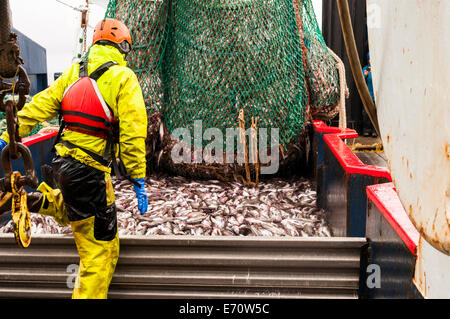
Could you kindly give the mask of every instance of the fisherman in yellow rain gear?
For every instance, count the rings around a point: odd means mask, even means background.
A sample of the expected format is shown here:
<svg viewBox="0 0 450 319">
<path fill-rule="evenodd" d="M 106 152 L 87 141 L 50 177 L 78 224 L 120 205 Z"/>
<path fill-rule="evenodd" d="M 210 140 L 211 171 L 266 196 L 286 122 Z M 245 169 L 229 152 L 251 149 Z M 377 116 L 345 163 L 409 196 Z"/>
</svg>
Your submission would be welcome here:
<svg viewBox="0 0 450 319">
<path fill-rule="evenodd" d="M 137 78 L 133 71 L 126 67 L 125 56 L 130 52 L 132 45 L 130 32 L 122 22 L 112 19 L 104 19 L 97 24 L 94 32 L 93 43 L 88 54 L 88 58 L 71 66 L 47 89 L 35 96 L 18 114 L 20 136 L 24 136 L 31 132 L 35 125 L 61 114 L 62 118 L 61 128 L 55 146 L 56 153 L 52 163 L 54 178 L 58 189 L 53 189 L 43 182 L 38 188 L 39 192 L 30 194 L 30 210 L 54 217 L 56 221 L 63 225 L 71 225 L 80 259 L 80 266 L 72 298 L 107 298 L 108 290 L 115 269 L 119 254 L 119 243 L 115 200 L 111 178 L 111 165 L 117 173 L 116 153 L 120 156 L 128 177 L 133 182 L 141 214 L 145 214 L 148 204 L 144 181 L 146 169 L 145 150 L 145 140 L 147 132 L 147 117 L 142 92 Z M 10 139 L 5 132 L 0 139 L 0 153 Z"/>
</svg>

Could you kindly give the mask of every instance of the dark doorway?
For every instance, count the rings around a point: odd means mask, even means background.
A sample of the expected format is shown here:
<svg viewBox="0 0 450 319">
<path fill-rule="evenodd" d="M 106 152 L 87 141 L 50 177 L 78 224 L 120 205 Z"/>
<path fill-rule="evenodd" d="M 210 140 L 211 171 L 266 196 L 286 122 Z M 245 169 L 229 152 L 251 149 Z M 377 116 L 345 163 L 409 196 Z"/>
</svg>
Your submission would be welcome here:
<svg viewBox="0 0 450 319">
<path fill-rule="evenodd" d="M 347 126 L 361 133 L 363 117 L 362 118 L 363 105 L 358 93 L 352 74 L 346 51 L 345 44 L 342 33 L 337 5 L 335 0 L 323 0 L 322 23 L 322 30 L 323 36 L 328 47 L 332 49 L 343 61 L 345 65 L 347 85 L 350 92 L 350 97 L 346 100 L 347 120 Z M 366 18 L 366 1 L 362 0 L 348 0 L 355 38 L 360 60 L 362 64 L 361 68 L 367 64 L 368 40 Z M 329 123 L 333 125 L 338 125 L 338 117 Z"/>
</svg>

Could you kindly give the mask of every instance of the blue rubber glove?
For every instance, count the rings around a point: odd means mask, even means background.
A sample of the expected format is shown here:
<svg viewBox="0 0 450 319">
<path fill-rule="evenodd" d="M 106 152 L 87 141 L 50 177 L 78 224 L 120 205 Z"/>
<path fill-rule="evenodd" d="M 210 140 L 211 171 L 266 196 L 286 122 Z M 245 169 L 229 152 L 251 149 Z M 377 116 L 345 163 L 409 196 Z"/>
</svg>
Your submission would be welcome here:
<svg viewBox="0 0 450 319">
<path fill-rule="evenodd" d="M 145 179 L 143 178 L 133 180 L 139 184 L 137 187 L 134 183 L 133 185 L 136 196 L 138 200 L 138 208 L 140 211 L 141 215 L 143 215 L 147 212 L 148 206 L 148 200 L 146 191 L 145 186 Z"/>
<path fill-rule="evenodd" d="M 7 142 L 2 139 L 0 139 L 0 154 L 7 145 Z"/>
</svg>

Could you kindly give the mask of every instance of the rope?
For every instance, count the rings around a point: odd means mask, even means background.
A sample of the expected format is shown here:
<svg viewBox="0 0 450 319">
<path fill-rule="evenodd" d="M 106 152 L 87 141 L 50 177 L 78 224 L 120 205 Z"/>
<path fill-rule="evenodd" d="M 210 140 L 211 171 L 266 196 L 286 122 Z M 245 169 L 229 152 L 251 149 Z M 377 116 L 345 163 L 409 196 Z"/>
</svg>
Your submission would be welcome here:
<svg viewBox="0 0 450 319">
<path fill-rule="evenodd" d="M 82 54 L 83 56 L 86 52 L 87 38 L 87 27 L 84 27 L 83 30 L 83 45 Z"/>
<path fill-rule="evenodd" d="M 17 83 L 17 81 L 12 81 L 11 88 L 6 89 L 2 90 L 0 90 L 0 94 L 5 92 L 12 91 L 12 95 L 14 95 L 15 91 L 15 87 Z M 19 70 L 20 70 L 18 66 L 15 74 L 13 78 L 14 79 L 18 76 Z M 0 81 L 7 80 L 8 79 L 3 78 L 0 74 Z M 12 99 L 15 106 L 14 96 L 13 99 Z"/>
<path fill-rule="evenodd" d="M 250 140 L 251 159 L 255 169 L 255 182 L 252 181 L 251 174 L 249 166 L 249 160 L 248 156 L 247 143 L 245 135 L 245 121 L 244 110 L 240 108 L 239 113 L 239 142 L 243 144 L 245 165 L 246 180 L 241 176 L 236 176 L 241 179 L 245 185 L 256 187 L 259 182 L 259 165 L 257 141 L 257 124 L 258 118 L 252 117 L 251 121 L 252 123 L 251 127 Z"/>
<path fill-rule="evenodd" d="M 258 117 L 254 118 L 253 116 L 252 119 L 251 131 L 250 142 L 250 146 L 251 156 L 252 162 L 255 168 L 255 180 L 256 186 L 259 182 L 259 166 L 258 145 L 258 136 L 257 138 L 258 126 L 257 128 Z"/>
<path fill-rule="evenodd" d="M 338 71 L 339 75 L 340 91 L 340 98 L 338 102 L 337 108 L 339 111 L 339 128 L 347 128 L 346 109 L 345 101 L 349 96 L 349 92 L 346 81 L 345 67 L 343 62 L 335 52 L 328 48 L 332 56 L 336 62 L 336 67 Z"/>
<path fill-rule="evenodd" d="M 248 158 L 247 143 L 245 135 L 245 125 L 244 110 L 240 108 L 239 115 L 239 119 L 238 117 L 239 123 L 239 142 L 242 143 L 244 151 L 245 169 L 247 182 L 251 182 L 251 177 L 249 168 L 248 163 Z"/>
</svg>

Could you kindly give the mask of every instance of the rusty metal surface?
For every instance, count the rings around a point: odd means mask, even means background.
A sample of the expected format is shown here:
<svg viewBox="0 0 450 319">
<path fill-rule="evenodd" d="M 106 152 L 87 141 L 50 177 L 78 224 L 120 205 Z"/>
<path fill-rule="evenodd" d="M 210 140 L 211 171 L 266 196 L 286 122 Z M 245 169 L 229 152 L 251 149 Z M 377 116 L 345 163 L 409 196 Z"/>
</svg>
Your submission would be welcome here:
<svg viewBox="0 0 450 319">
<path fill-rule="evenodd" d="M 449 93 L 450 79 L 448 75 L 450 71 L 449 57 L 450 47 L 450 25 L 447 20 L 450 15 L 450 1 L 396 0 L 398 1 L 376 0 L 368 0 L 368 22 L 374 89 L 382 138 L 393 180 L 402 203 L 411 220 L 426 241 L 445 254 L 450 255 L 450 124 L 450 97 Z"/>
<path fill-rule="evenodd" d="M 10 78 L 14 77 L 17 72 L 17 67 L 21 64 L 23 64 L 23 62 L 19 55 L 20 51 L 16 43 L 17 41 L 17 36 L 13 33 L 11 33 L 11 15 L 9 3 L 9 0 L 0 0 L 0 75 L 4 78 Z"/>
<path fill-rule="evenodd" d="M 3 43 L 9 40 L 9 38 L 11 30 L 11 14 L 9 5 L 9 1 L 5 0 L 0 0 L 0 21 L 2 21 L 0 24 L 0 43 Z"/>
<path fill-rule="evenodd" d="M 31 153 L 27 146 L 21 143 L 21 138 L 19 134 L 19 122 L 17 116 L 17 112 L 22 109 L 25 104 L 26 96 L 30 90 L 30 82 L 25 69 L 21 66 L 24 62 L 20 55 L 20 50 L 17 44 L 17 35 L 11 32 L 10 9 L 9 0 L 0 0 L 0 111 L 6 112 L 7 131 L 9 138 L 9 142 L 7 146 L 2 149 L 1 156 L 2 164 L 5 175 L 0 181 L 2 192 L 0 195 L 3 199 L 9 192 L 13 192 L 12 217 L 14 228 L 14 232 L 18 245 L 22 247 L 28 247 L 31 239 L 31 233 L 30 218 L 26 203 L 26 193 L 23 189 L 23 186 L 28 186 L 36 189 L 38 182 L 32 159 Z M 11 159 L 18 159 L 22 157 L 26 171 L 26 176 L 21 176 L 20 172 L 13 172 L 12 167 Z M 4 103 L 4 98 L 7 93 L 11 94 L 11 99 Z M 3 205 L 7 205 L 9 201 L 3 201 Z M 18 96 L 17 103 L 15 97 Z"/>
<path fill-rule="evenodd" d="M 367 241 L 363 238 L 244 238 L 177 236 L 163 236 L 143 237 L 133 236 L 121 239 L 119 262 L 110 289 L 109 298 L 317 298 L 354 298 L 358 297 L 360 255 L 361 248 Z M 47 236 L 34 236 L 32 246 L 25 250 L 17 248 L 11 235 L 0 235 L 0 297 L 27 298 L 71 298 L 71 289 L 65 284 L 72 273 L 66 271 L 69 265 L 78 263 L 78 257 L 73 238 L 55 235 Z"/>
<path fill-rule="evenodd" d="M 424 298 L 431 299 L 450 299 L 450 256 L 444 254 L 436 249 L 421 237 L 417 250 L 417 257 L 414 278 L 414 283 L 417 289 L 422 295 Z"/>
</svg>

